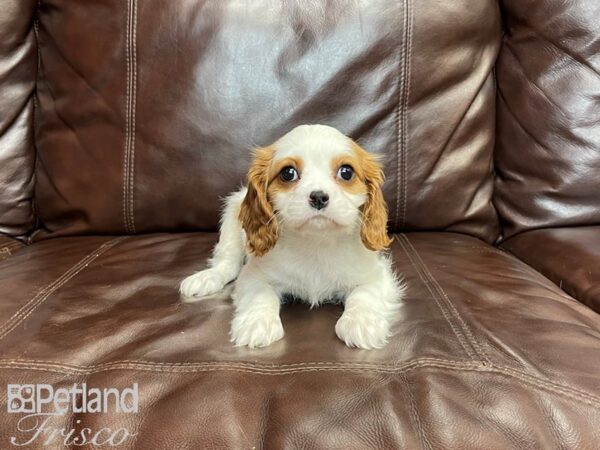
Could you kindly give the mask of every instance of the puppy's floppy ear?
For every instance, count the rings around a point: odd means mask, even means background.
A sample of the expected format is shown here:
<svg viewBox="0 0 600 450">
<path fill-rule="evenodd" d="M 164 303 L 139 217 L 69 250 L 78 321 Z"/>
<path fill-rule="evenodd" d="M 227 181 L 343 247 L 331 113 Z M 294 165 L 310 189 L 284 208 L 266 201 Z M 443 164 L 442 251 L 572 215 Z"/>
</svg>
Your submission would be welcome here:
<svg viewBox="0 0 600 450">
<path fill-rule="evenodd" d="M 239 216 L 242 226 L 246 233 L 249 251 L 257 256 L 261 256 L 268 252 L 276 243 L 278 236 L 278 223 L 274 216 L 273 207 L 269 201 L 267 192 L 269 171 L 274 151 L 272 147 L 258 148 L 254 154 L 254 159 L 248 172 L 248 188 L 247 193 L 242 203 Z"/>
<path fill-rule="evenodd" d="M 365 203 L 362 207 L 362 222 L 360 232 L 362 242 L 369 250 L 378 251 L 388 248 L 392 241 L 387 234 L 387 225 L 388 217 L 387 206 L 383 196 L 381 187 L 384 180 L 384 174 L 381 166 L 376 156 L 368 152 L 354 142 L 354 149 L 360 161 L 364 177 L 364 182 L 367 188 L 367 199 Z"/>
</svg>

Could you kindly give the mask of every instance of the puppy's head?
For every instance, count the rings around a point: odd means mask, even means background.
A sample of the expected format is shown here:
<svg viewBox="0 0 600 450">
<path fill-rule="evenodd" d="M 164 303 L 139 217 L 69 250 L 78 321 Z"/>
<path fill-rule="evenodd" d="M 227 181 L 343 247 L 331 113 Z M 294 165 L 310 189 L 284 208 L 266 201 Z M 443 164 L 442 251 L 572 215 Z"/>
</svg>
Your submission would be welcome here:
<svg viewBox="0 0 600 450">
<path fill-rule="evenodd" d="M 241 206 L 240 219 L 245 230 L 250 251 L 258 256 L 262 256 L 274 246 L 282 230 L 288 229 L 307 236 L 338 232 L 358 232 L 366 248 L 376 251 L 386 248 L 390 243 L 386 228 L 387 220 L 387 211 L 381 188 L 384 178 L 383 172 L 377 158 L 363 149 L 348 137 L 331 127 L 319 125 L 303 125 L 294 129 L 270 146 L 256 150 L 254 160 L 248 173 L 248 192 Z"/>
</svg>

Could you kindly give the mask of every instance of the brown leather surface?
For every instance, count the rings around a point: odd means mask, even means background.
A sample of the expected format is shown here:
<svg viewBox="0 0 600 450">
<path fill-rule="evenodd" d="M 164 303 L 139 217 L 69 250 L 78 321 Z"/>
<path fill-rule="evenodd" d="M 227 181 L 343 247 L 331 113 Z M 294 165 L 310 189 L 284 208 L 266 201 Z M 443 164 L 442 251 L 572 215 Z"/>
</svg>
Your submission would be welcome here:
<svg viewBox="0 0 600 450">
<path fill-rule="evenodd" d="M 600 103 L 598 99 L 600 91 L 600 3 L 596 0 L 579 0 L 566 2 L 562 0 L 503 0 L 507 32 L 496 68 L 498 83 L 498 131 L 495 155 L 496 181 L 495 203 L 504 223 L 504 235 L 509 237 L 520 231 L 545 227 L 596 225 L 600 223 L 600 126 Z"/>
<path fill-rule="evenodd" d="M 34 92 L 37 58 L 37 48 L 33 24 L 36 0 L 4 0 L 0 8 L 0 233 L 16 236 L 23 236 L 34 227 L 34 221 L 32 209 L 34 160 L 33 133 Z"/>
<path fill-rule="evenodd" d="M 503 243 L 503 247 L 549 278 L 568 293 L 597 312 L 600 312 L 600 226 L 590 226 L 559 229 L 547 229 L 530 231 L 516 236 Z"/>
<path fill-rule="evenodd" d="M 403 274 L 410 287 L 394 337 L 384 350 L 362 351 L 349 349 L 335 337 L 334 324 L 342 309 L 333 305 L 309 311 L 304 305 L 286 305 L 282 311 L 286 338 L 263 350 L 232 347 L 227 338 L 233 305 L 227 295 L 195 304 L 182 304 L 176 292 L 180 278 L 203 266 L 216 238 L 215 234 L 165 234 L 125 237 L 74 237 L 49 240 L 31 245 L 0 264 L 0 318 L 0 383 L 51 383 L 57 386 L 78 382 L 101 387 L 123 387 L 137 381 L 141 389 L 139 415 L 79 414 L 80 427 L 126 426 L 138 435 L 130 448 L 411 448 L 563 448 L 592 449 L 600 439 L 600 317 L 513 256 L 465 235 L 431 232 L 397 236 L 391 251 L 398 271 Z M 13 435 L 18 415 L 4 414 L 0 416 L 0 442 Z M 73 424 L 73 415 L 66 415 L 62 425 Z"/>
<path fill-rule="evenodd" d="M 42 68 L 38 85 L 40 110 L 37 126 L 38 154 L 36 200 L 44 228 L 35 238 L 85 233 L 126 233 L 194 229 L 215 230 L 218 220 L 219 198 L 237 188 L 244 178 L 252 146 L 268 144 L 300 123 L 322 123 L 336 126 L 375 153 L 384 154 L 388 179 L 385 188 L 393 229 L 445 229 L 464 232 L 492 241 L 498 236 L 498 223 L 492 203 L 492 155 L 495 127 L 495 93 L 492 70 L 501 41 L 500 16 L 496 0 L 464 0 L 430 2 L 378 0 L 311 2 L 258 0 L 250 2 L 146 0 L 83 2 L 44 0 L 40 12 L 40 45 Z"/>
<path fill-rule="evenodd" d="M 138 436 L 124 448 L 318 448 L 597 449 L 600 436 L 600 316 L 582 303 L 599 308 L 600 138 L 600 59 L 600 6 L 596 0 L 503 0 L 504 39 L 498 2 L 491 0 L 254 1 L 166 0 L 6 0 L 0 9 L 0 389 L 10 383 L 49 383 L 57 387 L 86 382 L 89 386 L 118 388 L 140 383 L 139 414 L 65 414 L 54 425 L 77 428 L 126 427 Z M 388 179 L 384 188 L 392 230 L 450 230 L 466 234 L 427 231 L 396 235 L 390 254 L 408 284 L 408 296 L 388 347 L 367 352 L 348 348 L 335 337 L 334 326 L 343 309 L 332 304 L 312 311 L 297 303 L 282 308 L 286 338 L 265 349 L 236 348 L 227 340 L 233 305 L 228 291 L 195 305 L 181 303 L 177 286 L 186 275 L 203 268 L 217 238 L 215 232 L 165 233 L 217 228 L 219 199 L 242 183 L 252 147 L 267 144 L 296 125 L 307 122 L 334 125 L 383 157 Z M 1 413 L 0 449 L 14 436 L 20 414 Z M 505 251 L 486 245 L 500 236 L 492 189 L 506 237 L 531 228 L 571 226 L 524 232 L 504 242 Z M 24 236 L 33 227 L 32 196 L 42 226 L 28 247 L 7 236 Z"/>
<path fill-rule="evenodd" d="M 17 240 L 11 238 L 0 236 L 0 262 L 5 259 L 13 255 L 17 251 L 25 245 L 23 243 Z"/>
</svg>

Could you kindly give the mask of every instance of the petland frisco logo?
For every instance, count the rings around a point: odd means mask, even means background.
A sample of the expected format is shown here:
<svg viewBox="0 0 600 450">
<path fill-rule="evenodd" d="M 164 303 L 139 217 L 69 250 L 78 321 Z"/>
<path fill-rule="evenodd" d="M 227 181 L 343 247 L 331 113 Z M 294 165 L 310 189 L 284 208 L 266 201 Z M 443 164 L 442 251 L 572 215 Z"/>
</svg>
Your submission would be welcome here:
<svg viewBox="0 0 600 450">
<path fill-rule="evenodd" d="M 17 425 L 18 436 L 11 436 L 11 443 L 16 446 L 23 446 L 36 444 L 48 445 L 62 443 L 66 446 L 119 446 L 135 435 L 125 428 L 121 428 L 114 430 L 106 427 L 95 431 L 80 424 L 83 420 L 66 421 L 71 424 L 71 429 L 54 426 L 53 422 L 64 425 L 65 421 L 62 417 L 68 413 L 88 414 L 107 413 L 121 413 L 130 414 L 139 412 L 139 392 L 137 383 L 121 390 L 114 388 L 89 388 L 84 384 L 74 384 L 70 387 L 54 389 L 51 384 L 8 384 L 7 389 L 7 413 L 27 414 L 18 420 Z"/>
</svg>

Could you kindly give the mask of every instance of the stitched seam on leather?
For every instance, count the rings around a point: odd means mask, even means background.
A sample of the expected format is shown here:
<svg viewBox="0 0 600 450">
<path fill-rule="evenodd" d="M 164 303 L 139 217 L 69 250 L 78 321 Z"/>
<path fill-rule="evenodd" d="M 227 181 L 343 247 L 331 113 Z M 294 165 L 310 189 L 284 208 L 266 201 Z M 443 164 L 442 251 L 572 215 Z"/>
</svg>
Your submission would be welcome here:
<svg viewBox="0 0 600 450">
<path fill-rule="evenodd" d="M 0 359 L 0 363 L 27 366 L 32 364 L 42 366 L 54 367 L 73 372 L 90 372 L 103 371 L 127 367 L 137 367 L 141 370 L 147 369 L 151 371 L 155 368 L 160 369 L 188 369 L 193 370 L 207 368 L 243 368 L 247 370 L 265 371 L 269 372 L 278 371 L 288 372 L 298 369 L 314 368 L 326 370 L 342 369 L 347 370 L 370 370 L 388 372 L 399 371 L 417 365 L 443 365 L 467 368 L 480 368 L 484 370 L 489 367 L 494 370 L 504 372 L 508 375 L 538 380 L 539 382 L 578 393 L 600 403 L 600 398 L 594 395 L 568 385 L 554 382 L 548 379 L 533 375 L 518 369 L 490 364 L 486 364 L 481 361 L 465 361 L 442 358 L 421 357 L 399 364 L 361 363 L 353 362 L 314 362 L 279 364 L 265 364 L 243 361 L 219 362 L 215 361 L 199 362 L 176 362 L 164 363 L 140 360 L 120 360 L 88 366 L 62 363 L 45 360 L 11 358 L 13 359 Z"/>
<path fill-rule="evenodd" d="M 400 3 L 402 7 L 402 23 L 401 38 L 398 61 L 398 79 L 397 83 L 398 95 L 395 111 L 396 133 L 396 199 L 394 223 L 394 229 L 398 230 L 400 211 L 402 207 L 402 189 L 403 185 L 401 180 L 404 164 L 404 150 L 402 142 L 403 124 L 403 107 L 405 80 L 406 58 L 406 42 L 407 44 L 406 34 L 407 24 L 408 0 L 402 0 Z"/>
<path fill-rule="evenodd" d="M 135 149 L 136 127 L 137 93 L 137 16 L 138 4 L 137 0 L 132 0 L 133 4 L 133 23 L 132 27 L 133 35 L 132 43 L 133 73 L 132 96 L 132 111 L 131 113 L 132 121 L 130 155 L 129 200 L 129 207 L 131 231 L 135 234 L 136 233 L 134 209 L 134 190 L 135 168 Z"/>
<path fill-rule="evenodd" d="M 490 367 L 490 371 L 504 374 L 538 386 L 566 394 L 571 394 L 580 397 L 584 400 L 594 403 L 596 406 L 600 406 L 600 397 L 565 384 L 554 382 L 550 380 L 538 377 L 519 370 L 508 367 L 500 366 L 495 366 L 493 364 L 485 368 Z"/>
<path fill-rule="evenodd" d="M 127 0 L 127 9 L 126 46 L 126 116 L 125 145 L 123 165 L 123 185 L 122 190 L 123 216 L 125 227 L 125 231 L 129 234 L 135 233 L 135 225 L 133 209 L 134 164 L 135 144 L 135 134 L 137 82 L 137 9 L 137 0 Z"/>
<path fill-rule="evenodd" d="M 128 199 L 127 192 L 129 169 L 129 143 L 130 121 L 129 115 L 130 107 L 130 51 L 129 47 L 130 41 L 129 37 L 130 31 L 130 15 L 131 1 L 127 0 L 127 11 L 126 15 L 127 23 L 126 27 L 125 48 L 126 72 L 126 94 L 125 117 L 125 146 L 123 158 L 123 175 L 122 198 L 122 212 L 124 224 L 124 229 L 126 233 L 130 233 L 129 218 L 127 212 L 127 203 Z"/>
<path fill-rule="evenodd" d="M 401 236 L 414 252 L 422 267 L 426 275 L 431 281 L 438 293 L 449 308 L 452 314 L 457 321 L 462 333 L 466 338 L 475 352 L 478 358 L 490 363 L 491 362 L 487 355 L 477 341 L 466 323 L 445 291 L 430 271 L 418 252 L 406 235 L 402 234 Z"/>
<path fill-rule="evenodd" d="M 430 282 L 424 275 L 418 265 L 413 259 L 409 250 L 396 235 L 397 241 L 402 248 L 423 284 L 425 285 L 442 314 L 444 318 L 449 325 L 461 346 L 470 359 L 474 361 L 475 356 L 466 344 L 465 339 L 460 331 L 450 318 L 450 314 L 442 304 L 438 296 L 430 286 Z"/>
<path fill-rule="evenodd" d="M 403 110 L 402 115 L 403 119 L 402 123 L 403 127 L 402 133 L 403 159 L 403 169 L 402 173 L 403 193 L 400 227 L 405 228 L 407 205 L 407 197 L 408 185 L 407 181 L 408 167 L 408 109 L 411 85 L 411 70 L 412 48 L 413 26 L 413 4 L 412 0 L 407 0 L 407 8 L 408 10 L 406 14 L 407 28 L 406 59 L 406 64 L 404 78 L 404 87 Z"/>
<path fill-rule="evenodd" d="M 261 373 L 293 373 L 306 370 L 356 370 L 375 371 L 387 373 L 392 373 L 404 370 L 411 367 L 426 364 L 445 366 L 476 367 L 483 366 L 478 362 L 465 362 L 432 358 L 420 358 L 397 365 L 348 363 L 314 362 L 274 365 L 270 366 L 253 363 L 221 362 L 177 363 L 127 362 L 123 361 L 87 366 L 68 365 L 49 361 L 45 362 L 39 360 L 35 363 L 31 361 L 10 359 L 6 360 L 0 360 L 0 364 L 8 364 L 14 367 L 32 368 L 36 367 L 62 370 L 66 373 L 94 373 L 126 368 L 138 370 L 165 372 L 226 370 L 230 369 Z"/>
<path fill-rule="evenodd" d="M 284 369 L 267 369 L 256 367 L 242 367 L 226 363 L 218 365 L 187 367 L 146 367 L 142 365 L 126 364 L 110 367 L 85 368 L 81 367 L 77 369 L 62 367 L 58 365 L 26 364 L 16 364 L 0 360 L 0 368 L 11 369 L 25 369 L 76 375 L 97 373 L 115 370 L 132 370 L 159 373 L 187 373 L 225 371 L 266 375 L 283 375 L 309 372 L 344 371 L 387 373 L 397 374 L 404 373 L 420 368 L 437 368 L 452 371 L 469 371 L 498 374 L 517 379 L 525 384 L 543 389 L 586 404 L 596 408 L 600 408 L 600 397 L 578 389 L 537 377 L 506 367 L 478 363 L 450 362 L 437 362 L 418 360 L 398 366 L 389 366 L 353 368 L 336 365 L 328 366 L 308 366 L 288 370 Z"/>
<path fill-rule="evenodd" d="M 441 285 L 429 270 L 427 266 L 422 259 L 419 253 L 412 244 L 409 238 L 405 234 L 405 238 L 407 242 L 414 251 L 417 257 L 421 262 L 425 270 L 429 275 L 434 284 L 437 288 L 439 293 L 443 296 L 454 315 L 460 323 L 462 329 L 480 358 L 491 364 L 491 361 L 483 348 L 475 338 L 470 328 L 466 323 L 455 306 L 453 302 L 447 294 Z"/>
<path fill-rule="evenodd" d="M 476 361 L 464 361 L 451 359 L 428 357 L 421 357 L 410 361 L 399 364 L 366 363 L 360 362 L 311 362 L 279 364 L 262 364 L 254 362 L 242 361 L 219 362 L 215 361 L 195 362 L 168 362 L 164 363 L 144 360 L 118 360 L 91 366 L 83 366 L 57 362 L 46 360 L 14 358 L 2 360 L 0 362 L 19 363 L 33 363 L 47 365 L 53 365 L 71 369 L 76 369 L 91 368 L 95 369 L 125 364 L 142 365 L 154 367 L 188 367 L 234 365 L 235 367 L 242 366 L 249 368 L 268 369 L 291 369 L 301 367 L 328 366 L 366 368 L 378 368 L 391 369 L 401 367 L 408 364 L 414 364 L 415 361 L 456 364 L 481 364 Z"/>
<path fill-rule="evenodd" d="M 23 322 L 54 292 L 68 282 L 106 251 L 125 238 L 121 237 L 106 242 L 83 258 L 64 273 L 58 278 L 41 290 L 25 304 L 10 318 L 0 327 L 0 341 Z"/>
</svg>

